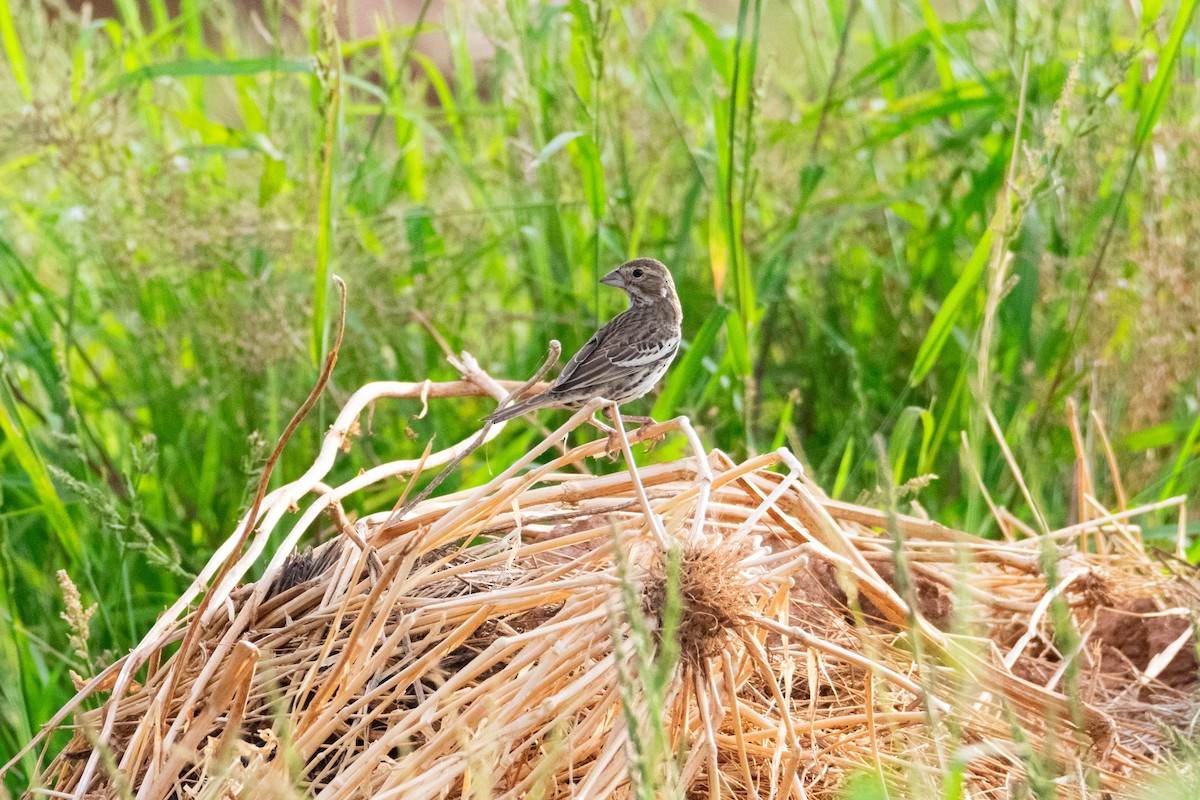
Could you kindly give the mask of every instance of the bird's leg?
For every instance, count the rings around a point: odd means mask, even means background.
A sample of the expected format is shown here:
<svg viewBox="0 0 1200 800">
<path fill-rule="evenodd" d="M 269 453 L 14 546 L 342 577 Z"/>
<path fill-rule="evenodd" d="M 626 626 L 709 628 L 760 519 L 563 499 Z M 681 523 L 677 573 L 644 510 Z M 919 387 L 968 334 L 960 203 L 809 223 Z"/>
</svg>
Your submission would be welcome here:
<svg viewBox="0 0 1200 800">
<path fill-rule="evenodd" d="M 623 416 L 624 421 L 634 423 L 641 426 L 658 424 L 656 420 L 649 416 Z M 653 437 L 649 438 L 644 441 L 647 447 L 647 452 L 651 451 L 659 443 L 665 439 L 666 434 L 664 433 Z M 609 406 L 604 406 L 602 411 L 607 419 L 612 420 L 612 414 Z M 610 436 L 610 445 L 611 443 L 611 434 Z"/>
<path fill-rule="evenodd" d="M 613 427 L 603 422 L 594 415 L 587 421 L 592 425 L 607 433 L 608 437 L 604 455 L 608 455 L 613 462 L 617 459 L 619 452 L 619 439 L 617 431 Z M 605 416 L 611 418 L 611 417 L 606 411 Z"/>
</svg>

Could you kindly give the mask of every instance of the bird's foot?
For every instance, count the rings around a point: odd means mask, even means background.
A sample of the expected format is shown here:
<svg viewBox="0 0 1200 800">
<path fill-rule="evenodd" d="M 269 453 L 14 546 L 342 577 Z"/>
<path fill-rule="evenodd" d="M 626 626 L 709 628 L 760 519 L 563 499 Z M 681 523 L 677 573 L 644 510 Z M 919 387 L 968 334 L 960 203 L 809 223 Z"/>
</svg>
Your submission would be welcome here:
<svg viewBox="0 0 1200 800">
<path fill-rule="evenodd" d="M 650 452 L 654 450 L 657 445 L 666 440 L 666 433 L 663 432 L 656 435 L 650 436 L 641 441 L 646 445 L 646 452 Z M 635 430 L 635 434 L 640 429 L 641 428 Z"/>
<path fill-rule="evenodd" d="M 605 450 L 594 457 L 599 458 L 607 455 L 611 461 L 616 461 L 620 451 L 620 439 L 617 430 L 593 416 L 588 422 L 607 434 L 607 438 Z"/>
<path fill-rule="evenodd" d="M 611 462 L 615 462 L 618 458 L 621 452 L 621 446 L 619 434 L 614 430 L 608 435 L 604 454 L 608 456 Z"/>
<path fill-rule="evenodd" d="M 637 423 L 640 427 L 631 432 L 634 436 L 645 426 L 658 424 L 656 420 L 649 416 L 626 416 L 625 421 Z M 642 442 L 646 445 L 647 452 L 652 451 L 660 442 L 664 441 L 666 437 L 666 432 L 645 438 Z"/>
</svg>

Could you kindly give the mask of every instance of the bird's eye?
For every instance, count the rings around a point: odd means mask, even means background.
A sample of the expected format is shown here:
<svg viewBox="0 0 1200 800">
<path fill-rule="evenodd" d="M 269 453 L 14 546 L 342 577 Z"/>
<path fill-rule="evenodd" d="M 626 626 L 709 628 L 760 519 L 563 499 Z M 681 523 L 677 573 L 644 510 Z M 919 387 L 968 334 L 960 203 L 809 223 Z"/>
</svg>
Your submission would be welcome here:
<svg viewBox="0 0 1200 800">
<path fill-rule="evenodd" d="M 634 278 L 638 278 L 642 277 L 644 273 L 642 269 L 639 268 L 634 270 L 632 274 Z"/>
</svg>

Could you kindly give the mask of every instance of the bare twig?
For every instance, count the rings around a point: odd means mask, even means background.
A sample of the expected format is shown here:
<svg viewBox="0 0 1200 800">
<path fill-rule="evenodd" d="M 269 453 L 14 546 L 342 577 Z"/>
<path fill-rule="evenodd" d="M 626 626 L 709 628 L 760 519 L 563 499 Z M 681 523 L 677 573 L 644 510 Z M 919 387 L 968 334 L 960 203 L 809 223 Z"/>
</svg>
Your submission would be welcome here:
<svg viewBox="0 0 1200 800">
<path fill-rule="evenodd" d="M 446 465 L 443 469 L 417 496 L 406 502 L 384 523 L 384 527 L 390 526 L 404 517 L 413 507 L 427 499 L 438 486 L 473 452 L 481 446 L 496 423 L 488 419 L 474 441 Z M 547 357 L 541 366 L 531 378 L 509 393 L 499 402 L 498 409 L 506 407 L 513 399 L 521 397 L 529 388 L 538 383 L 557 362 L 561 353 L 561 343 L 557 340 L 551 340 Z"/>
</svg>

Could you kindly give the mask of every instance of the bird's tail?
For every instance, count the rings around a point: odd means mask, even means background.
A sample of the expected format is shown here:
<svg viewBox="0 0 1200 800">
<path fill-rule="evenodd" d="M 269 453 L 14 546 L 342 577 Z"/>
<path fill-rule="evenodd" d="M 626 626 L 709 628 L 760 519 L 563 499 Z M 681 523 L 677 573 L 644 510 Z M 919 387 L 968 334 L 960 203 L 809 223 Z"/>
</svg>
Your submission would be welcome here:
<svg viewBox="0 0 1200 800">
<path fill-rule="evenodd" d="M 543 406 L 549 401 L 545 392 L 527 399 L 521 402 L 509 405 L 496 411 L 484 418 L 486 422 L 497 423 L 506 421 Z"/>
</svg>

